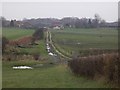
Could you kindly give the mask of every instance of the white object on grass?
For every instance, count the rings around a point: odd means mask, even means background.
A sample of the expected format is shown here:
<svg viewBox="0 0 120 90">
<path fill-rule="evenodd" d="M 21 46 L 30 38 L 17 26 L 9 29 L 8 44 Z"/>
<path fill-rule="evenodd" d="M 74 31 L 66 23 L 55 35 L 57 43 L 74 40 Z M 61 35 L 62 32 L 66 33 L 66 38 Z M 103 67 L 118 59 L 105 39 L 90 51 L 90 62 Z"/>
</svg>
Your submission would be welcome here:
<svg viewBox="0 0 120 90">
<path fill-rule="evenodd" d="M 49 45 L 48 47 L 47 45 L 47 49 L 50 49 Z"/>
<path fill-rule="evenodd" d="M 50 52 L 50 49 L 47 49 L 48 53 Z"/>
<path fill-rule="evenodd" d="M 54 54 L 50 52 L 49 55 L 53 56 Z"/>
<path fill-rule="evenodd" d="M 34 69 L 32 67 L 26 66 L 13 66 L 13 69 Z"/>
<path fill-rule="evenodd" d="M 55 53 L 54 56 L 57 56 Z"/>
<path fill-rule="evenodd" d="M 82 44 L 78 42 L 77 44 L 80 45 L 78 44 Z"/>
</svg>

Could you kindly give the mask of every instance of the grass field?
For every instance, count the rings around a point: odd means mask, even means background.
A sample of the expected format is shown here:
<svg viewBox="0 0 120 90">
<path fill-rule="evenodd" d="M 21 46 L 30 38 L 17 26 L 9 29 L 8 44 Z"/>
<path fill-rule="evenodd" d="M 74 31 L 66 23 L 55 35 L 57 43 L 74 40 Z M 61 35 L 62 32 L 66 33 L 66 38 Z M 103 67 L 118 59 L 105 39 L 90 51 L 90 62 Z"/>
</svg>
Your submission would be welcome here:
<svg viewBox="0 0 120 90">
<path fill-rule="evenodd" d="M 18 49 L 20 53 L 34 54 L 36 54 L 36 53 L 41 55 L 45 55 L 44 56 L 48 54 L 46 50 L 46 46 L 45 45 L 44 40 L 41 40 L 37 42 L 39 44 L 37 45 L 33 45 L 33 47 L 29 48 L 20 48 Z"/>
<path fill-rule="evenodd" d="M 34 32 L 35 31 L 31 29 L 27 29 L 13 28 L 3 28 L 2 32 L 3 36 L 7 37 L 9 40 L 14 40 L 27 36 L 32 36 L 32 35 Z M 36 42 L 40 45 L 35 45 L 31 48 L 17 48 L 17 49 L 19 52 L 20 53 L 34 54 L 37 53 L 41 55 L 45 55 L 43 56 L 47 55 L 47 51 L 44 49 L 46 48 L 45 45 L 44 40 L 43 40 Z"/>
<path fill-rule="evenodd" d="M 31 29 L 27 29 L 13 28 L 2 28 L 2 35 L 9 39 L 10 40 L 18 39 L 24 36 L 29 36 L 33 34 L 34 32 L 35 31 Z"/>
<path fill-rule="evenodd" d="M 118 45 L 118 30 L 112 29 L 106 29 L 108 28 L 102 29 L 78 29 L 70 28 L 72 29 L 66 28 L 68 29 L 60 30 L 51 30 L 52 34 L 52 38 L 55 45 L 60 51 L 67 54 L 67 55 L 71 55 L 72 53 L 77 52 L 83 51 L 84 52 L 85 50 L 98 49 L 106 49 L 110 50 L 113 49 L 117 49 Z"/>
<path fill-rule="evenodd" d="M 92 80 L 88 79 L 85 77 L 78 77 L 73 74 L 67 66 L 68 65 L 60 64 L 52 64 L 50 63 L 55 61 L 47 55 L 46 48 L 44 41 L 45 40 L 42 40 L 38 42 L 40 44 L 39 45 L 34 46 L 31 48 L 18 48 L 21 53 L 30 53 L 28 54 L 38 53 L 41 55 L 48 58 L 47 59 L 47 60 L 38 61 L 32 60 L 21 60 L 15 61 L 15 60 L 8 62 L 10 61 L 3 61 L 2 66 L 2 71 L 3 69 L 2 76 L 2 84 L 3 88 L 63 88 L 100 88 L 111 87 L 106 84 L 100 81 L 103 81 L 101 80 Z M 57 47 L 58 49 L 62 50 L 66 53 L 67 52 L 70 54 L 71 51 L 74 51 L 87 49 L 92 48 L 107 48 L 111 49 L 112 48 L 116 48 L 117 42 L 117 30 L 98 30 L 100 31 L 93 29 L 66 29 L 62 31 L 56 30 L 51 30 L 52 34 L 52 38 L 54 43 Z M 14 28 L 4 28 L 3 31 L 3 35 L 7 37 L 8 39 L 13 40 L 18 39 L 27 35 L 33 35 L 31 34 L 35 31 L 33 30 L 17 30 Z M 19 65 L 24 65 L 31 66 L 34 68 L 31 70 L 14 70 L 13 71 L 12 66 L 16 66 Z M 40 65 L 38 64 L 43 64 L 43 66 L 35 67 L 36 65 Z M 79 42 L 81 44 L 77 45 L 75 44 Z M 102 35 L 102 37 L 100 36 L 98 35 Z"/>
<path fill-rule="evenodd" d="M 38 68 L 34 68 L 33 70 L 14 70 L 13 71 L 12 66 L 17 65 L 25 65 L 32 66 L 36 64 L 40 64 L 40 62 L 35 61 L 31 61 L 27 60 L 25 61 L 17 61 L 7 62 L 3 62 L 4 67 L 3 68 L 3 88 L 34 88 L 65 88 L 103 88 L 108 87 L 107 85 L 100 82 L 99 82 L 92 80 L 87 79 L 82 77 L 77 77 L 72 74 L 66 65 L 57 65 L 43 64 L 43 66 Z"/>
</svg>

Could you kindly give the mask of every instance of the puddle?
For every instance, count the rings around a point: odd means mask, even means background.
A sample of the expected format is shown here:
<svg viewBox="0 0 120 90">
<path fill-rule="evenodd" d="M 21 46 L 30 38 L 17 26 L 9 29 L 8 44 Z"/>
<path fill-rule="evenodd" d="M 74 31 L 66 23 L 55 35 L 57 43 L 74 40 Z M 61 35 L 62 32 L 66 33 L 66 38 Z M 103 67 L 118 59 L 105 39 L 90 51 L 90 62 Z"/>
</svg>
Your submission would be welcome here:
<svg viewBox="0 0 120 90">
<path fill-rule="evenodd" d="M 52 56 L 54 55 L 54 54 L 50 52 L 51 53 L 47 53 Z"/>
<path fill-rule="evenodd" d="M 26 66 L 14 66 L 11 68 L 16 69 L 34 69 L 32 67 Z"/>
<path fill-rule="evenodd" d="M 78 42 L 77 44 L 79 45 L 82 44 Z"/>
</svg>

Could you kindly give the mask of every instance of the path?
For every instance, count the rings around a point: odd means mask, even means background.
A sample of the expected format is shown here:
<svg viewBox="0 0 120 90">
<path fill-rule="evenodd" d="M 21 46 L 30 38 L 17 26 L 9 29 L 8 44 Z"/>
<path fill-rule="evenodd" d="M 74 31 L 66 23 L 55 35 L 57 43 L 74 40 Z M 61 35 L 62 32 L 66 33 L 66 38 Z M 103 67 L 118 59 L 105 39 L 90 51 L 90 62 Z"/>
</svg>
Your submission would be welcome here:
<svg viewBox="0 0 120 90">
<path fill-rule="evenodd" d="M 64 63 L 62 62 L 67 63 L 67 60 L 72 59 L 68 57 L 63 54 L 57 50 L 57 49 L 53 43 L 52 40 L 51 32 L 49 31 L 47 31 L 46 40 L 46 48 L 48 52 L 49 55 L 52 56 L 53 60 L 56 62 L 62 63 L 60 62 Z M 61 60 L 61 57 L 65 59 L 66 60 Z"/>
</svg>

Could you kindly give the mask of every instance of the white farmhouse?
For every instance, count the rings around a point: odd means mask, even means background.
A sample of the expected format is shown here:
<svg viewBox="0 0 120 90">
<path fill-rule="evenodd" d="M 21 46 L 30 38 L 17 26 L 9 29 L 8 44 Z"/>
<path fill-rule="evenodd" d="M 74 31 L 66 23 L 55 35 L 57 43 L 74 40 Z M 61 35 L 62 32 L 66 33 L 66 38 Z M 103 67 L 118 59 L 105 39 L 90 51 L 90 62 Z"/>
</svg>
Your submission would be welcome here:
<svg viewBox="0 0 120 90">
<path fill-rule="evenodd" d="M 54 26 L 56 27 L 53 27 L 53 29 L 58 30 L 62 29 L 58 26 Z"/>
</svg>

